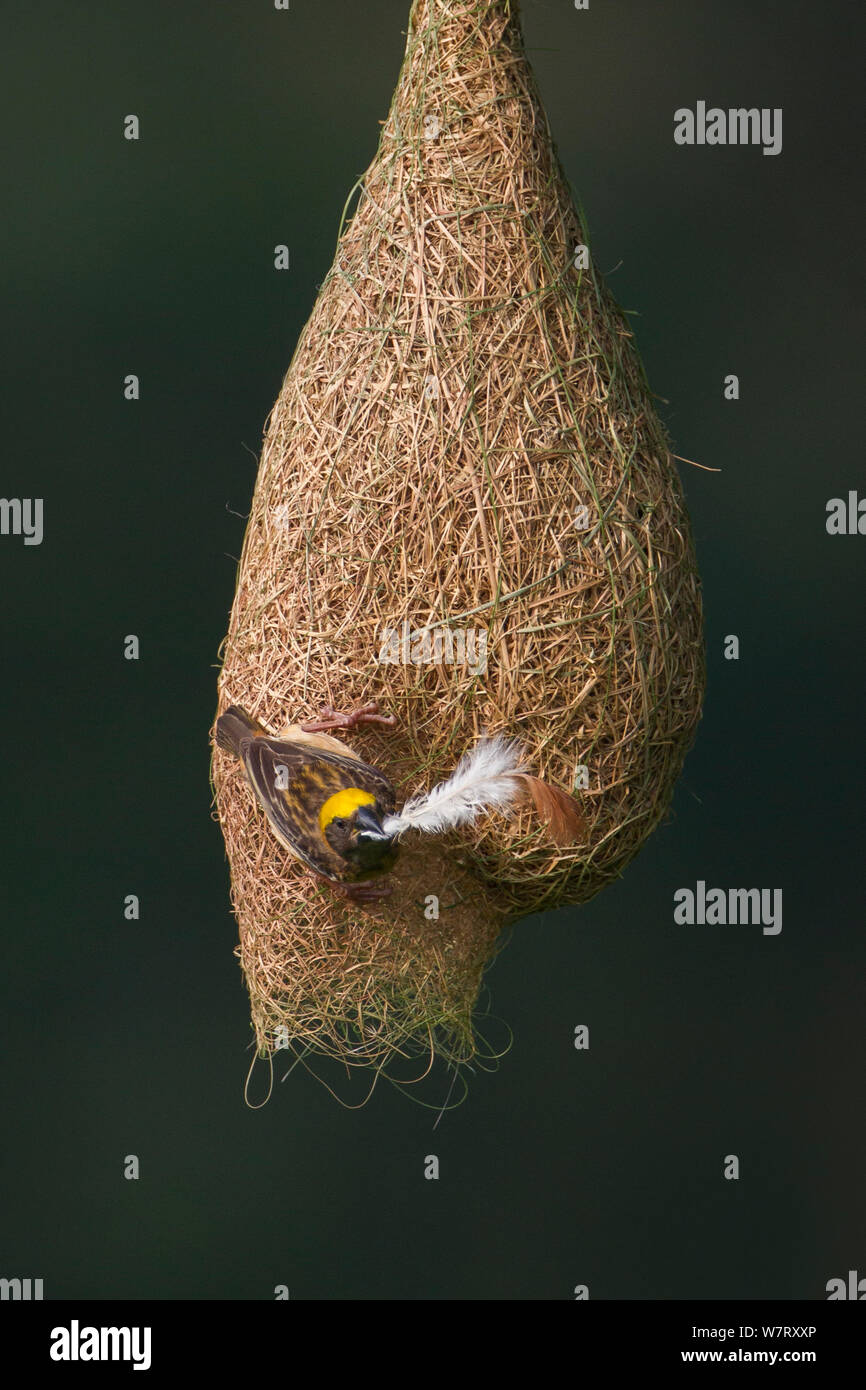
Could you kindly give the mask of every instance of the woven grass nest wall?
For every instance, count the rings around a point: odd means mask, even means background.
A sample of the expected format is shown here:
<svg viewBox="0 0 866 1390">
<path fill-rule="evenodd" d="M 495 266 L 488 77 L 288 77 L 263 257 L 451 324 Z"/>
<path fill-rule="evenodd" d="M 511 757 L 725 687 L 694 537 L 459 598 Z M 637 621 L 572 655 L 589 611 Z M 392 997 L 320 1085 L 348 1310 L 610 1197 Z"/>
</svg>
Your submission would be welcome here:
<svg viewBox="0 0 866 1390">
<path fill-rule="evenodd" d="M 445 777 L 482 730 L 519 738 L 536 773 L 577 794 L 589 825 L 584 844 L 558 850 L 528 810 L 435 840 L 410 837 L 394 875 L 395 895 L 370 911 L 338 900 L 294 863 L 275 840 L 234 759 L 215 750 L 213 772 L 258 1048 L 270 1052 L 281 1024 L 293 1042 L 356 1064 L 386 1065 L 397 1055 L 473 1056 L 472 1014 L 485 964 L 505 921 L 556 904 L 585 902 L 621 872 L 664 815 L 700 713 L 704 676 L 700 591 L 680 482 L 625 320 L 591 263 L 584 269 L 577 248 L 586 243 L 525 57 L 515 4 L 418 0 L 411 11 L 405 60 L 379 144 L 268 423 L 219 679 L 219 711 L 237 702 L 273 730 L 315 715 L 322 702 L 347 710 L 373 699 L 399 719 L 396 730 L 362 729 L 346 737 L 364 758 L 387 771 L 402 796 Z"/>
</svg>

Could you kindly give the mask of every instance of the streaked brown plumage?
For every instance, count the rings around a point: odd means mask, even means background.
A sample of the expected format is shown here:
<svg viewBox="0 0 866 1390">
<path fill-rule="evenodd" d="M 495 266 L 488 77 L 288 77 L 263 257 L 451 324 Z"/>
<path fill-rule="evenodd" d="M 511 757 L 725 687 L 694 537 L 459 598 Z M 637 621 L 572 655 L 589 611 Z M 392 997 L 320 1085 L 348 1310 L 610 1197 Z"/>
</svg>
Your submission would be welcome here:
<svg viewBox="0 0 866 1390">
<path fill-rule="evenodd" d="M 381 818 L 395 809 L 395 791 L 384 773 L 362 761 L 351 748 L 319 728 L 328 720 L 290 727 L 276 738 L 237 706 L 232 706 L 217 720 L 216 739 L 220 748 L 239 757 L 248 781 L 280 842 L 293 856 L 335 885 L 349 884 L 387 873 L 398 854 L 391 838 L 381 833 Z M 333 815 L 324 828 L 320 820 L 322 809 L 335 794 L 354 789 L 366 794 L 370 801 L 345 815 Z M 367 713 L 359 712 L 353 722 L 389 722 L 366 706 Z M 352 715 L 344 720 L 351 727 Z"/>
</svg>

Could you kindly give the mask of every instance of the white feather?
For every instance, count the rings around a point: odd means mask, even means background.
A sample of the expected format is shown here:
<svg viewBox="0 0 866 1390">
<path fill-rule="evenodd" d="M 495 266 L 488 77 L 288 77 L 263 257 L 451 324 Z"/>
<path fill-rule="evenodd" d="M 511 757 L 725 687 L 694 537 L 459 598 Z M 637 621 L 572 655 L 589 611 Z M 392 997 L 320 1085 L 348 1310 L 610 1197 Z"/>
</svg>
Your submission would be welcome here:
<svg viewBox="0 0 866 1390">
<path fill-rule="evenodd" d="M 521 753 L 519 745 L 499 736 L 489 739 L 482 739 L 463 757 L 452 775 L 427 793 L 416 794 L 404 806 L 399 814 L 384 818 L 383 829 L 387 835 L 397 835 L 409 829 L 415 829 L 435 834 L 473 822 L 483 813 L 490 810 L 506 811 L 523 792 Z"/>
</svg>

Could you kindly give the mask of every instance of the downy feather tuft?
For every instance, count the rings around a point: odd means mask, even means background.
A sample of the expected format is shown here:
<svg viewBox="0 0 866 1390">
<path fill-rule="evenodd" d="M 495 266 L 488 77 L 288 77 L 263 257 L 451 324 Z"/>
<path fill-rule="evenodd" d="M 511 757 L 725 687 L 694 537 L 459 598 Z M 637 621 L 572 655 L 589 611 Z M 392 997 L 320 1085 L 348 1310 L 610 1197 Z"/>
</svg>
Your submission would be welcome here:
<svg viewBox="0 0 866 1390">
<path fill-rule="evenodd" d="M 560 846 L 579 842 L 585 833 L 586 823 L 574 797 L 525 771 L 520 745 L 501 736 L 490 739 L 481 739 L 461 760 L 452 776 L 426 793 L 415 794 L 404 806 L 400 813 L 386 818 L 382 825 L 387 835 L 398 835 L 410 829 L 436 834 L 474 822 L 481 814 L 493 810 L 508 813 L 520 801 L 530 796 L 541 821 L 545 824 L 552 840 Z"/>
<path fill-rule="evenodd" d="M 387 817 L 382 824 L 386 834 L 395 835 L 413 829 L 435 834 L 472 823 L 483 813 L 490 810 L 508 811 L 524 792 L 524 775 L 521 769 L 521 747 L 500 736 L 489 739 L 482 739 L 463 757 L 452 775 L 429 792 L 415 795 L 406 803 L 399 814 Z"/>
</svg>

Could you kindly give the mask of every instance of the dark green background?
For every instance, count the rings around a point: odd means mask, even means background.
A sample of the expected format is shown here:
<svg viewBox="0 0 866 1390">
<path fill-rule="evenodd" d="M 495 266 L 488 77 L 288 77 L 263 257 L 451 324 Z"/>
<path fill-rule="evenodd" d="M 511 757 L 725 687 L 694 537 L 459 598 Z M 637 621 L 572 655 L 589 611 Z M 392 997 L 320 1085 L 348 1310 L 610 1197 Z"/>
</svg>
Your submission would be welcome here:
<svg viewBox="0 0 866 1390">
<path fill-rule="evenodd" d="M 705 589 L 709 676 L 705 715 L 667 824 L 618 883 L 590 905 L 522 922 L 487 977 L 493 1012 L 514 1030 L 514 1047 L 495 1074 L 475 1077 L 467 1104 L 441 1122 L 384 1084 L 365 1110 L 345 1110 L 299 1068 L 262 1111 L 243 1106 L 249 1028 L 221 835 L 210 815 L 207 727 L 263 425 L 331 257 L 346 193 L 373 156 L 401 60 L 407 3 L 293 2 L 288 15 L 260 3 L 49 3 L 3 7 L 3 495 L 46 499 L 42 547 L 2 536 L 3 915 L 1 1276 L 44 1277 L 46 1297 L 269 1299 L 280 1282 L 297 1298 L 565 1298 L 583 1282 L 594 1298 L 823 1298 L 827 1279 L 866 1266 L 864 1234 L 863 581 L 866 537 L 827 537 L 825 502 L 866 484 L 862 458 L 860 328 L 862 225 L 855 197 L 862 84 L 852 4 L 698 0 L 648 4 L 526 0 L 525 35 L 565 168 L 587 211 L 596 261 L 629 311 L 678 453 L 723 471 L 683 470 Z M 697 102 L 784 108 L 784 152 L 675 147 L 673 109 Z M 672 892 L 700 878 L 714 885 L 783 887 L 784 928 L 675 926 Z M 141 403 L 122 400 L 125 373 L 141 375 Z M 291 246 L 291 272 L 274 273 L 274 243 Z M 121 138 L 125 113 L 141 116 L 139 144 Z M 141 661 L 122 660 L 124 634 L 140 634 Z M 123 896 L 141 895 L 141 922 L 123 920 Z M 740 375 L 741 401 L 722 400 L 725 373 Z M 722 1180 L 726 1153 L 741 1156 L 740 1182 Z M 122 1179 L 124 1154 L 140 1155 L 141 1180 Z M 574 1052 L 573 1027 L 590 1025 L 591 1051 Z M 722 660 L 727 633 L 740 635 L 741 660 Z M 423 1156 L 436 1152 L 442 1178 L 424 1181 Z"/>
</svg>

